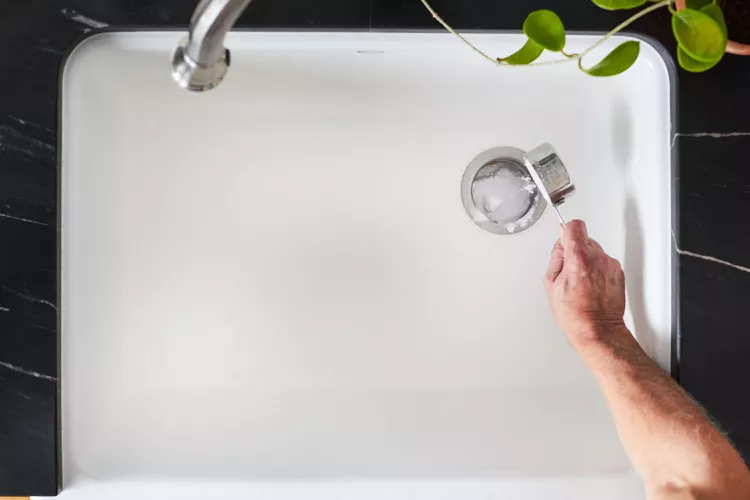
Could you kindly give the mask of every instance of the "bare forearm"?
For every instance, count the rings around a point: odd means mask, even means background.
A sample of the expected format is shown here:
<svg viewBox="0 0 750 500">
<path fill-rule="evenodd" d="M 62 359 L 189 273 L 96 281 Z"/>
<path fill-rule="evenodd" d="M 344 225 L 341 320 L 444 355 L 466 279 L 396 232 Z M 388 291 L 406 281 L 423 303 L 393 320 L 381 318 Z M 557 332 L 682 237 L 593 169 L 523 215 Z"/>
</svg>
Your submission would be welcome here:
<svg viewBox="0 0 750 500">
<path fill-rule="evenodd" d="M 626 451 L 644 479 L 650 498 L 701 498 L 750 499 L 750 474 L 741 458 L 728 441 L 712 424 L 700 407 L 662 370 L 650 359 L 624 327 L 614 327 L 608 331 L 593 332 L 587 336 L 582 336 L 576 348 L 597 379 L 609 404 Z"/>
<path fill-rule="evenodd" d="M 585 223 L 574 219 L 561 228 L 561 237 L 553 248 L 545 279 L 545 287 L 555 319 L 596 377 L 609 404 L 626 451 L 646 483 L 648 495 L 652 498 L 705 498 L 750 500 L 750 474 L 742 460 L 725 437 L 714 427 L 698 405 L 665 373 L 650 360 L 622 323 L 626 304 L 624 275 L 620 262 L 606 254 L 600 244 L 589 237 Z"/>
</svg>

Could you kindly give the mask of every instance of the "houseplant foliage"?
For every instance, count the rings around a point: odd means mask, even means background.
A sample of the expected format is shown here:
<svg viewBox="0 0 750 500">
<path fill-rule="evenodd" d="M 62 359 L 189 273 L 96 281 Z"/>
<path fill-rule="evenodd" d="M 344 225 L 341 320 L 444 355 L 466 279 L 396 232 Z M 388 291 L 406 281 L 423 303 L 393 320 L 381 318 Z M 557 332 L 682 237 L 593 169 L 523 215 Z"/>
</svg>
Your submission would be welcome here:
<svg viewBox="0 0 750 500">
<path fill-rule="evenodd" d="M 523 31 L 527 39 L 521 48 L 509 56 L 493 58 L 483 52 L 450 27 L 432 8 L 426 0 L 420 0 L 436 20 L 480 55 L 497 65 L 515 65 L 548 64 L 570 60 L 577 61 L 578 68 L 591 76 L 604 77 L 620 74 L 632 66 L 638 58 L 641 42 L 631 40 L 621 43 L 596 64 L 585 67 L 583 58 L 604 42 L 639 18 L 661 8 L 668 8 L 672 16 L 671 20 L 672 30 L 677 42 L 678 63 L 684 69 L 691 72 L 703 72 L 715 66 L 723 57 L 727 43 L 727 29 L 722 11 L 715 0 L 686 0 L 686 8 L 677 11 L 674 7 L 674 0 L 591 0 L 601 9 L 616 10 L 642 9 L 626 20 L 588 48 L 578 54 L 565 52 L 566 34 L 563 22 L 557 14 L 550 10 L 538 10 L 530 13 L 523 24 Z M 561 54 L 561 60 L 534 63 L 545 50 Z"/>
</svg>

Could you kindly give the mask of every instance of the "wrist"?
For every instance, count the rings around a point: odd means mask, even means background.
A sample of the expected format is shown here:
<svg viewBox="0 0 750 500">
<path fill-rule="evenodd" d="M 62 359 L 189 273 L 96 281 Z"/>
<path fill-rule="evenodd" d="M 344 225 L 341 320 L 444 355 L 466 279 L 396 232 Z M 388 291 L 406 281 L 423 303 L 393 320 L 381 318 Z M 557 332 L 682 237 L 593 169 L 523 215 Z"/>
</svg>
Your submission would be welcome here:
<svg viewBox="0 0 750 500">
<path fill-rule="evenodd" d="M 579 326 L 575 332 L 571 332 L 568 336 L 571 342 L 576 349 L 580 349 L 590 346 L 599 346 L 603 344 L 609 344 L 614 340 L 618 340 L 624 338 L 633 338 L 623 320 L 619 319 L 617 320 L 600 320 L 588 322 Z"/>
</svg>

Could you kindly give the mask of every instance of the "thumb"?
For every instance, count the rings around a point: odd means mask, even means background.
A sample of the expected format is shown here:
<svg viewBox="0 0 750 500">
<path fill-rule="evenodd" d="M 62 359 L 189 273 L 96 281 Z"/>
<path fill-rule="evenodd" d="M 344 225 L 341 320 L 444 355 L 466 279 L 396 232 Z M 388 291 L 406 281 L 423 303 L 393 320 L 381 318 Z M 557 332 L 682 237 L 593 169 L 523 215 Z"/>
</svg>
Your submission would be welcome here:
<svg viewBox="0 0 750 500">
<path fill-rule="evenodd" d="M 569 221 L 562 229 L 561 242 L 566 255 L 570 252 L 577 248 L 584 248 L 589 244 L 589 239 L 586 224 L 581 220 L 576 220 Z"/>
</svg>

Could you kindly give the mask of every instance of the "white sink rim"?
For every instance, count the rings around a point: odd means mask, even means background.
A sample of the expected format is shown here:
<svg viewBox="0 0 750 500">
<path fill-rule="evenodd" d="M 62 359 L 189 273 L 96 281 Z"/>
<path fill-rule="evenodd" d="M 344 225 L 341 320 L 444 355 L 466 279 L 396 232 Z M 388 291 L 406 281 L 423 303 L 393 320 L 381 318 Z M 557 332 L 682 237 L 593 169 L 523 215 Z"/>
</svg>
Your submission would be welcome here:
<svg viewBox="0 0 750 500">
<path fill-rule="evenodd" d="M 679 365 L 679 352 L 678 315 L 679 305 L 677 257 L 676 253 L 672 247 L 671 257 L 672 261 L 672 290 L 671 297 L 672 301 L 671 358 L 671 371 L 673 376 L 677 376 Z M 669 107 L 671 111 L 670 122 L 676 124 L 675 83 L 675 66 L 663 46 L 650 37 L 639 35 L 627 34 L 627 37 L 640 39 L 656 49 L 663 59 L 669 76 L 670 96 Z M 442 30 L 334 30 L 314 30 L 314 33 L 355 33 L 434 34 L 443 34 Z M 60 183 L 61 205 L 65 204 L 62 195 L 62 181 L 64 174 L 62 170 L 62 160 L 64 155 L 63 132 L 62 124 L 64 120 L 62 114 L 63 99 L 60 98 L 60 117 L 58 157 L 58 163 Z M 81 42 L 103 33 L 119 33 L 153 31 L 181 33 L 181 30 L 161 29 L 145 30 L 138 28 L 101 29 L 88 34 Z M 678 186 L 674 181 L 671 188 L 671 231 L 676 231 L 678 227 Z M 234 30 L 239 33 L 294 33 L 307 34 L 313 31 L 302 29 L 288 29 L 274 30 L 253 28 Z M 493 35 L 516 34 L 517 32 L 490 30 L 465 30 L 465 34 L 489 34 Z M 677 161 L 676 152 L 672 149 L 670 158 L 671 164 L 672 178 L 674 179 L 677 172 Z M 68 63 L 68 59 L 75 51 L 74 47 L 65 59 L 61 70 L 60 91 L 62 96 L 63 88 L 63 75 Z M 227 81 L 231 80 L 237 68 L 231 67 L 227 76 Z M 585 32 L 571 32 L 570 36 L 596 34 Z M 62 295 L 62 268 L 60 268 L 60 292 Z M 62 208 L 60 214 L 60 229 L 62 229 Z M 62 238 L 59 242 L 62 261 Z M 62 358 L 59 364 L 62 371 Z M 62 336 L 62 319 L 60 331 Z M 65 313 L 61 309 L 61 316 Z M 507 144 L 498 143 L 502 146 Z"/>
</svg>

